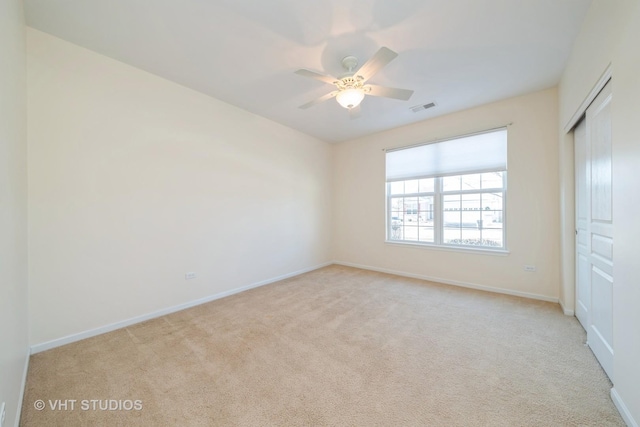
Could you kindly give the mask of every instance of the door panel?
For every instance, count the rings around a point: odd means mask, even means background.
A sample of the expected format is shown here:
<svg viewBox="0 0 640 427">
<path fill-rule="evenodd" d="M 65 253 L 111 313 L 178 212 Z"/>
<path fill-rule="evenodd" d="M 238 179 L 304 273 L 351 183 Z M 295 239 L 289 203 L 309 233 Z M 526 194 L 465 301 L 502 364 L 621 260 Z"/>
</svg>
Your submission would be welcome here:
<svg viewBox="0 0 640 427">
<path fill-rule="evenodd" d="M 589 345 L 607 374 L 611 377 L 613 370 L 613 350 L 612 345 L 613 341 L 612 318 L 612 292 L 613 278 L 608 274 L 593 265 L 591 278 L 592 288 L 592 304 L 590 329 L 588 331 L 588 339 Z"/>
<path fill-rule="evenodd" d="M 592 298 L 603 303 L 595 304 L 592 307 L 592 325 L 608 343 L 612 343 L 612 314 L 611 310 L 612 304 L 612 291 L 613 278 L 605 272 L 594 266 L 592 270 Z"/>
<path fill-rule="evenodd" d="M 587 122 L 590 126 L 589 135 L 591 142 L 591 201 L 592 220 L 611 222 L 612 218 L 612 191 L 611 128 L 611 94 L 609 84 L 599 95 L 587 112 Z"/>
<path fill-rule="evenodd" d="M 576 316 L 586 330 L 589 328 L 588 316 L 591 303 L 590 280 L 589 275 L 590 267 L 590 263 L 587 256 L 581 253 L 577 253 L 577 287 L 576 291 L 577 295 Z"/>
<path fill-rule="evenodd" d="M 576 316 L 587 332 L 587 342 L 607 374 L 613 381 L 613 362 L 614 350 L 612 323 L 613 313 L 612 297 L 614 281 L 613 272 L 613 258 L 614 248 L 612 211 L 611 114 L 611 85 L 607 84 L 586 111 L 585 117 L 574 130 L 575 152 L 576 228 Z"/>
<path fill-rule="evenodd" d="M 613 260 L 613 239 L 607 236 L 604 236 L 592 233 L 592 253 L 597 255 L 604 260 L 612 262 Z"/>
</svg>

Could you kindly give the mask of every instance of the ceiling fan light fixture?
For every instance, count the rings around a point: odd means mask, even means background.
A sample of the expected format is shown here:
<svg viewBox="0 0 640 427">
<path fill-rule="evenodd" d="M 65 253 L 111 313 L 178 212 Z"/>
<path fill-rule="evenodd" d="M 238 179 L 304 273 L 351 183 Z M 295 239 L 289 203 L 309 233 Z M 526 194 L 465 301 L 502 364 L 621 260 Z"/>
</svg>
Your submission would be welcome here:
<svg viewBox="0 0 640 427">
<path fill-rule="evenodd" d="M 343 107 L 347 109 L 351 109 L 356 107 L 360 104 L 363 99 L 365 95 L 364 90 L 360 88 L 349 88 L 339 92 L 336 96 L 337 102 Z"/>
<path fill-rule="evenodd" d="M 300 106 L 299 109 L 306 109 L 334 97 L 341 106 L 348 110 L 351 118 L 359 117 L 360 111 L 359 105 L 366 95 L 402 100 L 407 101 L 414 94 L 412 90 L 385 87 L 367 83 L 378 71 L 399 55 L 386 47 L 382 47 L 354 73 L 358 63 L 357 57 L 351 56 L 344 57 L 341 64 L 347 70 L 346 74 L 339 78 L 334 77 L 306 69 L 299 69 L 295 73 L 299 75 L 315 79 L 335 86 L 337 90 L 333 91 Z"/>
</svg>

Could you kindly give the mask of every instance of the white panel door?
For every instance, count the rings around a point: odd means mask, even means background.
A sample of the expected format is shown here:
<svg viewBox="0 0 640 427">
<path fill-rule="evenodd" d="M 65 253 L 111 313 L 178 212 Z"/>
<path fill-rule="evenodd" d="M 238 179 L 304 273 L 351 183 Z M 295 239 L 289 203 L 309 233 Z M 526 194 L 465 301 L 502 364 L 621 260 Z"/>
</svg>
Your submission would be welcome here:
<svg viewBox="0 0 640 427">
<path fill-rule="evenodd" d="M 576 210 L 576 315 L 586 330 L 588 344 L 609 376 L 613 381 L 613 359 L 614 353 L 612 324 L 613 310 L 612 300 L 613 286 L 613 243 L 612 196 L 611 127 L 611 85 L 607 84 L 589 107 L 584 120 L 575 128 Z"/>
<path fill-rule="evenodd" d="M 590 223 L 591 299 L 590 323 L 587 336 L 590 347 L 609 376 L 613 381 L 613 358 L 614 354 L 612 322 L 613 312 L 613 245 L 612 186 L 611 103 L 612 95 L 610 82 L 604 88 L 587 110 L 586 117 L 588 127 L 587 132 L 590 147 L 591 189 L 590 201 L 591 207 Z"/>
</svg>

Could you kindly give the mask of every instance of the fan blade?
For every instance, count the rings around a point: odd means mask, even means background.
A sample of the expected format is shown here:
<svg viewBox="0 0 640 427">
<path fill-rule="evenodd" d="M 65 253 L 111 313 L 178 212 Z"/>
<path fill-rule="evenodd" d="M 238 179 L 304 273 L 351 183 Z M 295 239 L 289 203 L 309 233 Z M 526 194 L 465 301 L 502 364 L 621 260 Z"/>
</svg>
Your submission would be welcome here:
<svg viewBox="0 0 640 427">
<path fill-rule="evenodd" d="M 382 47 L 364 64 L 363 64 L 356 74 L 362 77 L 363 81 L 367 81 L 377 73 L 381 69 L 399 55 L 386 47 Z"/>
<path fill-rule="evenodd" d="M 330 84 L 334 84 L 334 83 L 339 80 L 331 76 L 304 69 L 300 69 L 294 72 L 296 73 L 296 74 L 307 77 L 322 81 L 323 82 Z"/>
<path fill-rule="evenodd" d="M 333 91 L 323 96 L 309 102 L 300 106 L 299 108 L 302 109 L 307 109 L 315 105 L 325 101 L 334 97 L 337 95 L 338 91 Z"/>
<path fill-rule="evenodd" d="M 360 105 L 357 106 L 350 109 L 349 110 L 350 119 L 356 119 L 360 117 L 361 117 L 361 109 Z"/>
<path fill-rule="evenodd" d="M 367 94 L 373 96 L 384 97 L 402 100 L 409 100 L 413 93 L 413 90 L 402 89 L 385 87 L 376 85 L 365 85 L 365 91 L 368 90 Z"/>
</svg>

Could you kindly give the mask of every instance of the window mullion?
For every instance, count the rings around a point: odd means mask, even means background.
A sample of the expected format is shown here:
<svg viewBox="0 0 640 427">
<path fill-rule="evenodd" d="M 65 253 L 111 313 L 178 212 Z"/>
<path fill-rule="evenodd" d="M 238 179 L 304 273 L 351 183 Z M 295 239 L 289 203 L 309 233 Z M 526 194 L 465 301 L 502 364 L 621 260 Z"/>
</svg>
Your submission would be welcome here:
<svg viewBox="0 0 640 427">
<path fill-rule="evenodd" d="M 435 180 L 434 191 L 435 189 L 434 206 L 434 239 L 435 243 L 439 245 L 442 244 L 443 239 L 442 238 L 443 232 L 442 228 L 443 224 L 443 219 L 442 186 L 442 178 L 438 177 Z"/>
</svg>

